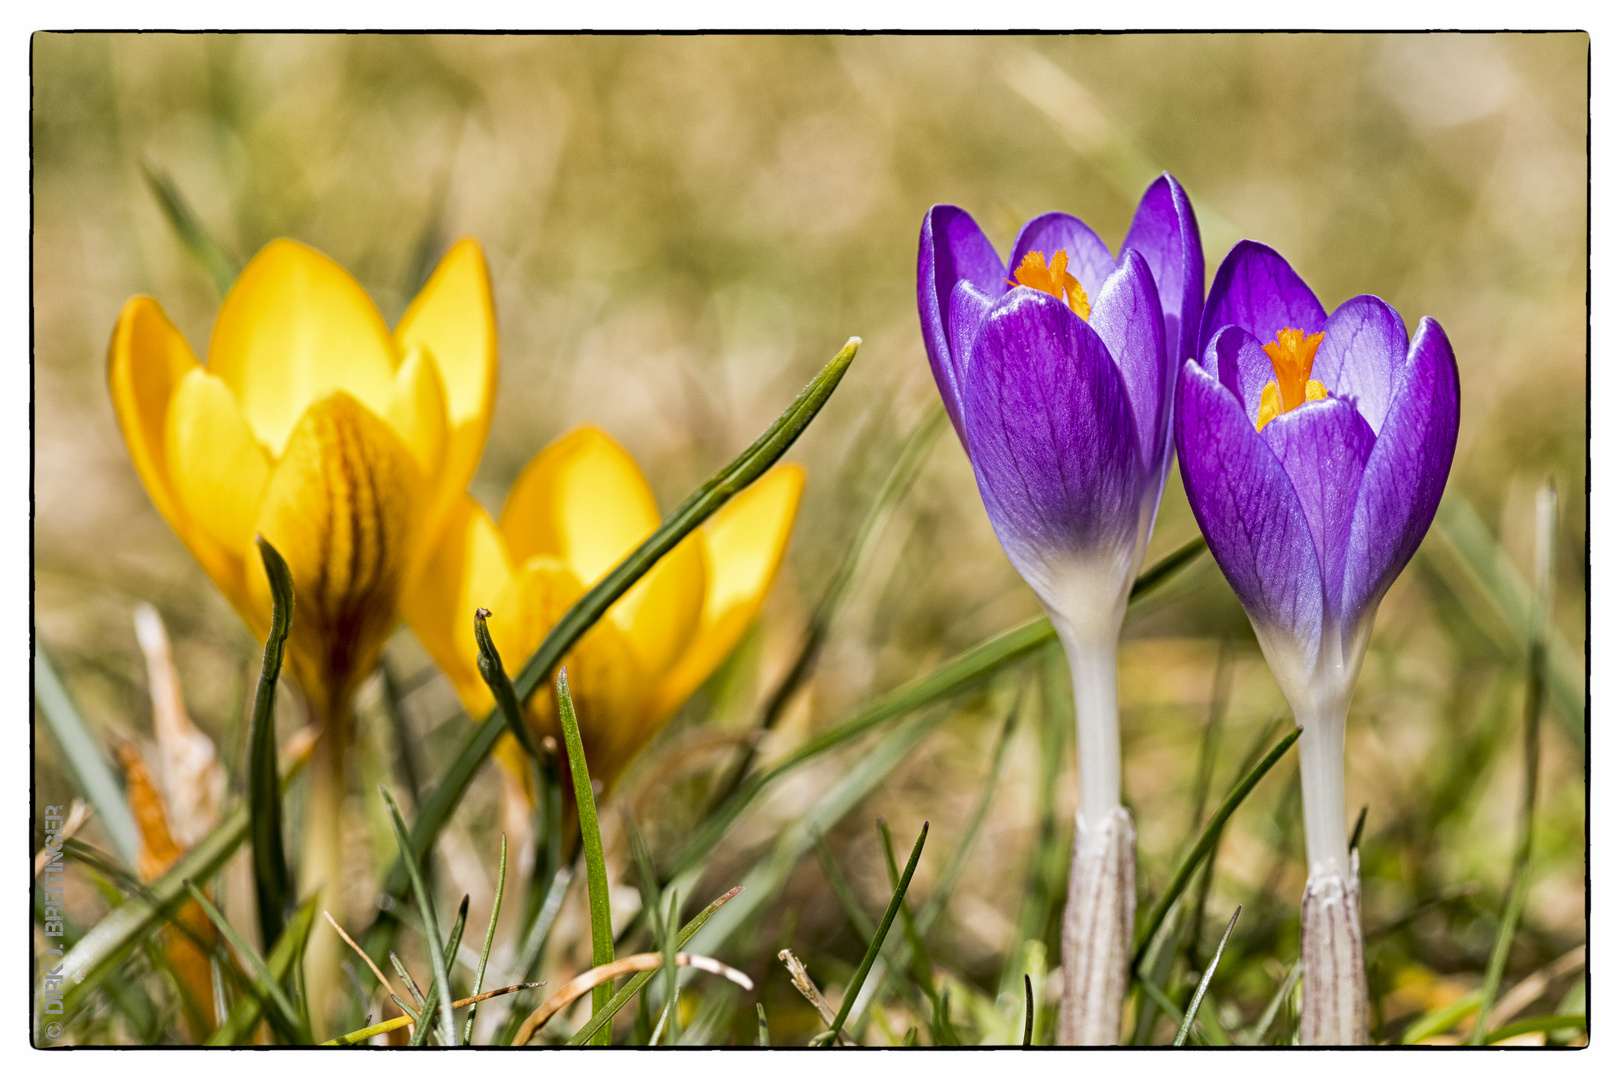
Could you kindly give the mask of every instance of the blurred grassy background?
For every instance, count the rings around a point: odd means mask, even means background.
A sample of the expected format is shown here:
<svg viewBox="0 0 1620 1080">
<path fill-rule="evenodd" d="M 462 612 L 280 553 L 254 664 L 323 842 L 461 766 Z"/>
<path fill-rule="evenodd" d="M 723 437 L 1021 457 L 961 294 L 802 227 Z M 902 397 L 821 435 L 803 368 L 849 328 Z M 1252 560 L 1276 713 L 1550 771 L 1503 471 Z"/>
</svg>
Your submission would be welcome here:
<svg viewBox="0 0 1620 1080">
<path fill-rule="evenodd" d="M 240 259 L 283 234 L 321 248 L 357 275 L 392 323 L 450 241 L 476 235 L 491 261 L 500 325 L 501 373 L 493 430 L 473 492 L 494 509 L 528 457 L 574 424 L 600 424 L 640 461 L 666 509 L 752 438 L 851 333 L 866 341 L 844 388 L 792 453 L 810 477 L 788 562 L 757 633 L 620 786 L 659 852 L 756 699 L 790 657 L 807 616 L 905 436 L 936 398 L 916 326 L 916 230 L 932 202 L 968 207 L 1004 251 L 1022 221 L 1049 208 L 1076 212 L 1117 245 L 1141 191 L 1161 168 L 1180 178 L 1200 215 L 1209 274 L 1239 237 L 1261 238 L 1287 256 L 1330 308 L 1361 291 L 1441 322 L 1457 349 L 1465 404 L 1449 497 L 1465 496 L 1528 579 L 1534 487 L 1550 475 L 1561 495 L 1555 623 L 1580 653 L 1584 639 L 1587 38 L 1583 35 L 1147 35 L 1020 38 L 37 35 L 34 39 L 35 616 L 39 634 L 95 728 L 140 737 L 151 713 L 129 612 L 147 599 L 168 619 L 192 716 L 230 752 L 256 659 L 254 642 L 150 504 L 129 462 L 104 389 L 104 350 L 119 307 L 132 293 L 154 294 L 202 355 L 218 300 L 208 276 L 179 245 L 142 178 L 142 163 L 168 174 Z M 1430 903 L 1369 950 L 1391 1025 L 1477 986 L 1509 873 L 1519 792 L 1522 663 L 1504 654 L 1430 542 L 1385 600 L 1350 718 L 1349 810 L 1368 804 L 1363 918 L 1370 931 Z M 817 676 L 766 753 L 1038 609 L 994 542 L 961 447 L 945 436 L 863 572 Z M 1188 827 L 1192 779 L 1226 641 L 1231 675 L 1215 783 L 1283 707 L 1238 605 L 1208 560 L 1127 629 L 1121 664 L 1127 791 L 1141 831 L 1140 887 L 1159 889 Z M 1223 1006 L 1250 1018 L 1271 993 L 1259 956 L 1292 962 L 1304 868 L 1294 780 L 1280 768 L 1236 817 L 1221 850 L 1209 918 L 1247 904 Z M 1039 804 L 1040 735 L 1022 722 L 987 825 L 934 939 L 935 964 L 993 996 L 1018 926 Z M 980 786 L 998 718 L 981 696 L 930 738 L 829 838 L 870 911 L 888 894 L 871 816 L 885 814 L 903 842 L 927 816 L 937 830 L 917 879 L 926 891 Z M 1546 725 L 1535 884 L 1505 985 L 1584 941 L 1585 751 L 1570 723 Z M 785 1030 L 813 1024 L 773 958 L 788 943 L 834 986 L 861 950 L 811 858 L 741 956 Z M 488 910 L 498 789 L 492 772 L 467 800 L 442 851 L 446 877 Z M 430 772 L 465 720 L 404 630 L 389 645 Z M 845 766 L 834 761 L 783 787 L 729 841 L 706 881 L 720 889 Z M 1150 560 L 1197 532 L 1173 473 Z M 64 803 L 70 788 L 48 737 L 37 739 L 39 799 Z M 623 839 L 608 813 L 608 841 L 628 911 L 637 903 Z M 1065 835 L 1077 794 L 1067 748 L 1057 782 L 1057 820 Z M 394 767 L 389 733 L 372 725 L 373 778 Z M 585 967 L 584 945 L 553 952 L 556 973 Z M 349 905 L 363 907 L 376 885 L 358 874 Z M 356 800 L 357 851 L 366 851 L 368 815 Z M 559 931 L 582 942 L 578 912 Z"/>
</svg>

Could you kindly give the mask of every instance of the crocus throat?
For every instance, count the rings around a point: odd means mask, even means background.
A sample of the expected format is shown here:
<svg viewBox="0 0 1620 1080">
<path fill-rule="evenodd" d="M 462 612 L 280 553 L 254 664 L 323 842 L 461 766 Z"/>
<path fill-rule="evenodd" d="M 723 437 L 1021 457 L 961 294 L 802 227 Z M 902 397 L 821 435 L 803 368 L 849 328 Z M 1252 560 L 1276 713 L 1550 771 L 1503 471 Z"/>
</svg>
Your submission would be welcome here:
<svg viewBox="0 0 1620 1080">
<path fill-rule="evenodd" d="M 1022 262 L 1014 271 L 1016 281 L 1005 279 L 1009 285 L 1021 285 L 1036 289 L 1064 300 L 1082 320 L 1088 320 L 1090 312 L 1089 299 L 1079 281 L 1067 272 L 1068 257 L 1065 250 L 1058 249 L 1048 264 L 1043 253 L 1035 251 L 1027 252 Z"/>
<path fill-rule="evenodd" d="M 1308 336 L 1298 329 L 1286 328 L 1277 332 L 1277 342 L 1263 344 L 1277 378 L 1262 389 L 1256 431 L 1263 430 L 1272 419 L 1308 401 L 1323 400 L 1328 396 L 1324 385 L 1310 376 L 1315 354 L 1325 334 L 1319 332 Z"/>
</svg>

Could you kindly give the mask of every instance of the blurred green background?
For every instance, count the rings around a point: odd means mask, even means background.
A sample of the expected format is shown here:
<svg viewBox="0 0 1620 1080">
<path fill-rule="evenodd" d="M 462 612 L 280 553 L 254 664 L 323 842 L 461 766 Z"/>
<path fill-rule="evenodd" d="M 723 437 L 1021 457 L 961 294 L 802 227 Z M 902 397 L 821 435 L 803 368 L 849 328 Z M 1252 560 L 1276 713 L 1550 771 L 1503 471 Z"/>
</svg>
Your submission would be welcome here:
<svg viewBox="0 0 1620 1080">
<path fill-rule="evenodd" d="M 1368 931 L 1406 919 L 1368 947 L 1390 1025 L 1478 986 L 1510 868 L 1521 784 L 1522 647 L 1496 599 L 1530 577 L 1535 487 L 1551 476 L 1561 496 L 1554 615 L 1567 682 L 1545 725 L 1534 885 L 1504 986 L 1584 942 L 1584 692 L 1588 38 L 1578 35 L 1142 35 L 1040 38 L 37 35 L 33 40 L 35 616 L 39 636 L 95 730 L 148 739 L 150 703 L 129 614 L 144 599 L 168 620 L 192 717 L 231 755 L 257 646 L 150 504 L 129 462 L 105 391 L 104 351 L 120 305 L 134 293 L 153 294 L 202 355 L 219 297 L 167 223 L 141 169 L 165 173 L 239 260 L 279 235 L 310 243 L 353 271 L 392 323 L 449 242 L 472 234 L 487 252 L 496 292 L 502 365 L 492 433 L 473 492 L 494 509 L 529 456 L 577 423 L 599 424 L 638 459 L 666 509 L 748 442 L 852 333 L 866 342 L 841 391 L 792 452 L 809 480 L 788 560 L 757 632 L 620 785 L 656 851 L 670 843 L 755 704 L 793 654 L 806 619 L 907 434 L 937 399 L 919 336 L 914 296 L 917 229 L 930 203 L 964 205 L 1004 252 L 1022 221 L 1051 208 L 1075 212 L 1117 245 L 1143 188 L 1163 169 L 1184 183 L 1200 216 L 1209 275 L 1238 238 L 1260 238 L 1289 258 L 1329 308 L 1362 291 L 1444 324 L 1462 373 L 1463 424 L 1443 515 L 1462 533 L 1431 538 L 1384 602 L 1350 718 L 1348 801 L 1369 807 L 1362 859 Z M 765 750 L 767 759 L 867 699 L 1039 610 L 995 544 L 961 447 L 946 434 L 864 566 L 815 679 Z M 1216 790 L 1283 707 L 1237 602 L 1208 559 L 1127 626 L 1121 665 L 1126 790 L 1140 829 L 1139 888 L 1160 889 L 1188 826 L 1198 749 L 1211 714 L 1222 714 Z M 934 935 L 935 964 L 994 999 L 1020 940 L 1042 788 L 1040 725 L 1021 722 L 982 837 Z M 1237 815 L 1219 854 L 1206 939 L 1238 901 L 1247 904 L 1223 1007 L 1250 1020 L 1295 952 L 1304 854 L 1290 757 Z M 904 841 L 927 816 L 939 838 L 957 835 L 980 786 L 1005 699 L 978 696 L 935 732 L 829 838 L 871 912 L 889 892 L 871 818 L 882 813 Z M 773 957 L 788 944 L 834 987 L 862 951 L 812 857 L 730 961 L 751 971 L 785 1030 L 815 1024 Z M 499 789 L 491 766 L 441 846 L 444 878 L 488 911 Z M 403 629 L 387 654 L 412 690 L 407 717 L 430 773 L 463 724 L 454 696 Z M 855 758 L 805 771 L 754 811 L 703 880 L 720 891 Z M 1149 560 L 1197 534 L 1173 472 Z M 356 796 L 354 911 L 375 894 L 367 810 Z M 72 794 L 51 739 L 36 739 L 38 799 L 63 803 Z M 582 912 L 568 911 L 548 979 L 586 967 Z M 624 840 L 609 812 L 603 823 L 625 910 L 638 903 Z M 1057 769 L 1055 822 L 1066 837 L 1076 797 L 1070 749 Z M 372 780 L 397 766 L 388 730 L 371 726 Z M 917 878 L 925 890 L 951 851 L 932 841 Z M 75 909 L 91 923 L 102 901 L 84 890 Z"/>
</svg>

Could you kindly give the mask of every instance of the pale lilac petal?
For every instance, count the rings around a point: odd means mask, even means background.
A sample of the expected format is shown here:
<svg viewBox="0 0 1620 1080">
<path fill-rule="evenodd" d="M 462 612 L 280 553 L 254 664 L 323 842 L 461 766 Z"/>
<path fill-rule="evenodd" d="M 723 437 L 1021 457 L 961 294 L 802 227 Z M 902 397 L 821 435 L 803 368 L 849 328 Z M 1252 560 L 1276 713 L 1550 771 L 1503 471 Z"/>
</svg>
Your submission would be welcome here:
<svg viewBox="0 0 1620 1080">
<path fill-rule="evenodd" d="M 1348 633 L 1363 613 L 1372 609 L 1415 552 L 1433 520 L 1452 463 L 1458 428 L 1460 391 L 1458 372 L 1451 346 L 1439 324 L 1429 317 L 1422 318 L 1402 370 L 1398 374 L 1391 403 L 1365 469 L 1351 521 L 1343 594 Z"/>
<path fill-rule="evenodd" d="M 1200 341 L 1204 346 L 1223 325 L 1239 325 L 1262 342 L 1275 341 L 1278 331 L 1289 327 L 1310 334 L 1323 330 L 1327 315 L 1312 291 L 1282 257 L 1268 246 L 1244 239 L 1236 245 L 1221 264 L 1210 289 L 1203 313 Z"/>
<path fill-rule="evenodd" d="M 1095 297 L 1105 280 L 1115 269 L 1116 261 L 1108 248 L 1084 222 L 1067 213 L 1051 212 L 1033 219 L 1025 224 L 1015 240 L 1005 277 L 1015 280 L 1014 273 L 1028 251 L 1038 251 L 1049 263 L 1058 250 L 1066 251 L 1069 259 L 1068 271 L 1079 281 L 1089 297 Z"/>
<path fill-rule="evenodd" d="M 1285 470 L 1243 411 L 1238 399 L 1196 363 L 1189 361 L 1182 366 L 1176 411 L 1175 438 L 1184 485 L 1192 510 L 1218 564 L 1255 624 L 1279 631 L 1297 645 L 1304 669 L 1313 668 L 1319 650 L 1324 609 L 1322 576 L 1306 515 Z"/>
<path fill-rule="evenodd" d="M 1144 256 L 1154 276 L 1163 309 L 1166 352 L 1175 372 L 1181 361 L 1198 355 L 1198 335 L 1203 304 L 1205 271 L 1199 230 L 1193 208 L 1184 190 L 1170 174 L 1164 172 L 1144 193 L 1121 250 L 1135 249 Z"/>
<path fill-rule="evenodd" d="M 950 297 L 948 310 L 947 333 L 952 377 L 957 388 L 963 385 L 963 373 L 972 354 L 972 346 L 995 304 L 995 300 L 987 295 L 971 282 L 965 280 L 958 282 Z"/>
<path fill-rule="evenodd" d="M 1120 373 L 1100 338 L 1059 299 L 1032 289 L 1016 289 L 997 303 L 977 338 L 963 376 L 963 412 L 967 443 L 983 500 L 1003 547 L 1021 572 L 1060 556 L 1131 546 L 1136 535 L 1142 478 L 1130 405 Z"/>
<path fill-rule="evenodd" d="M 1380 430 L 1389 406 L 1395 374 L 1404 366 L 1409 344 L 1403 320 L 1391 306 L 1376 296 L 1364 295 L 1349 299 L 1328 318 L 1323 339 L 1315 355 L 1312 373 L 1334 397 L 1354 398 L 1357 408 L 1376 434 Z"/>
<path fill-rule="evenodd" d="M 1218 331 L 1204 351 L 1202 366 L 1238 398 L 1251 422 L 1257 422 L 1262 392 L 1265 385 L 1275 380 L 1275 371 L 1260 342 L 1247 331 L 1238 326 L 1227 326 Z"/>
<path fill-rule="evenodd" d="M 1322 573 L 1328 622 L 1336 625 L 1352 514 L 1364 470 L 1375 441 L 1374 432 L 1350 401 L 1331 399 L 1306 403 L 1271 420 L 1260 434 L 1282 465 L 1304 512 Z"/>
<path fill-rule="evenodd" d="M 1089 322 L 1119 367 L 1130 401 L 1144 469 L 1148 475 L 1158 478 L 1167 464 L 1169 413 L 1174 368 L 1167 365 L 1159 300 L 1152 273 L 1143 257 L 1135 251 L 1127 251 L 1118 270 L 1104 282 L 1093 303 Z"/>
<path fill-rule="evenodd" d="M 1008 290 L 1003 281 L 1004 267 L 993 246 L 967 212 L 955 206 L 940 204 L 931 208 L 924 219 L 919 242 L 917 295 L 920 320 L 925 347 L 936 382 L 958 434 L 962 435 L 959 396 L 953 381 L 947 323 L 950 295 L 957 281 L 966 279 L 994 298 Z"/>
</svg>

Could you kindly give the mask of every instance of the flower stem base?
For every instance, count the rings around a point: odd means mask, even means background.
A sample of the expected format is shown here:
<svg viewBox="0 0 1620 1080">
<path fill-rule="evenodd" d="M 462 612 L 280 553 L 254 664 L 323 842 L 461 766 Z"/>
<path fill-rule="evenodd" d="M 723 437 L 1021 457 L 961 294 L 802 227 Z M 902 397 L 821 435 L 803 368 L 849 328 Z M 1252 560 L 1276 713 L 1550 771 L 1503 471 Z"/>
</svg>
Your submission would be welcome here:
<svg viewBox="0 0 1620 1080">
<path fill-rule="evenodd" d="M 1315 1046 L 1362 1045 L 1368 1043 L 1368 1004 L 1359 903 L 1359 857 L 1352 852 L 1348 880 L 1333 866 L 1326 867 L 1310 876 L 1302 904 L 1301 949 L 1302 999 L 1300 1019 L 1300 1043 Z"/>
<path fill-rule="evenodd" d="M 1061 1045 L 1100 1046 L 1117 1045 L 1133 941 L 1135 906 L 1134 855 L 1136 835 L 1131 815 L 1119 806 L 1091 826 L 1078 814 L 1063 932 L 1064 994 L 1060 1011 L 1058 1040 Z"/>
</svg>

